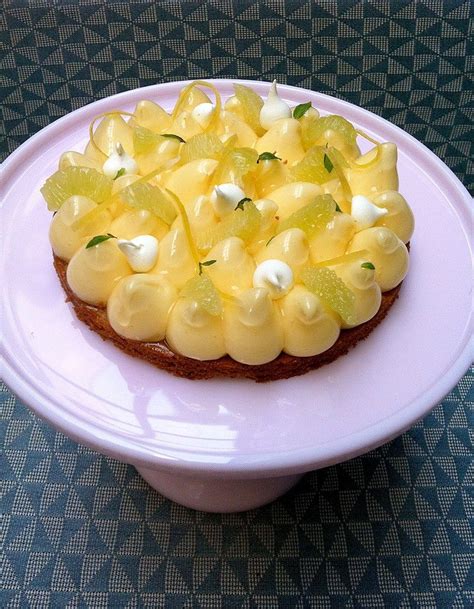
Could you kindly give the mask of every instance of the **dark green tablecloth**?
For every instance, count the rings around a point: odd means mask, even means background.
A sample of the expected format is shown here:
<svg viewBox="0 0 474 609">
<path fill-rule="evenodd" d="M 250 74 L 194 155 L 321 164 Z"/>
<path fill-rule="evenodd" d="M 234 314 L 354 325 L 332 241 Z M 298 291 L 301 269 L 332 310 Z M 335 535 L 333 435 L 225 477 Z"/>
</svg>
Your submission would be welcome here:
<svg viewBox="0 0 474 609">
<path fill-rule="evenodd" d="M 237 515 L 212 515 L 194 512 L 169 502 L 150 490 L 133 469 L 75 444 L 40 421 L 5 388 L 0 398 L 3 440 L 2 483 L 3 541 L 0 608 L 124 607 L 285 608 L 471 607 L 474 603 L 472 470 L 472 373 L 467 375 L 432 413 L 402 437 L 358 459 L 308 475 L 291 493 L 268 507 Z M 467 186 L 472 188 L 470 90 L 468 33 L 472 18 L 471 2 L 421 0 L 385 2 L 274 0 L 259 1 L 112 2 L 86 1 L 6 1 L 3 33 L 6 43 L 3 115 L 6 137 L 5 154 L 60 116 L 97 99 L 135 87 L 185 78 L 232 77 L 278 80 L 335 95 L 373 111 L 406 129 L 440 156 Z"/>
</svg>

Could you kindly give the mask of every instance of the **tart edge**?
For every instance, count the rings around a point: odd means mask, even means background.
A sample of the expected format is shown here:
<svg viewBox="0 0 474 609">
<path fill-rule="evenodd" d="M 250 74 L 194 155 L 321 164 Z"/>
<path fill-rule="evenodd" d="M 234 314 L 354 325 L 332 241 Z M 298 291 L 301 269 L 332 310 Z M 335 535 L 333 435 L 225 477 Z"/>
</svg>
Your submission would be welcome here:
<svg viewBox="0 0 474 609">
<path fill-rule="evenodd" d="M 382 294 L 381 305 L 376 315 L 370 320 L 352 329 L 342 330 L 336 343 L 329 349 L 318 355 L 306 357 L 293 356 L 282 352 L 277 358 L 267 363 L 253 366 L 238 362 L 227 355 L 216 360 L 201 361 L 192 359 L 172 351 L 164 341 L 154 343 L 131 340 L 118 335 L 111 327 L 106 314 L 106 309 L 90 305 L 80 300 L 69 287 L 66 277 L 67 263 L 53 254 L 54 267 L 66 296 L 66 301 L 71 303 L 78 319 L 83 322 L 92 330 L 101 336 L 103 340 L 108 340 L 127 354 L 145 361 L 176 376 L 193 380 L 220 377 L 252 379 L 257 382 L 265 382 L 284 379 L 301 375 L 330 363 L 344 355 L 359 342 L 367 338 L 386 316 L 399 295 L 402 283 L 393 289 Z"/>
</svg>

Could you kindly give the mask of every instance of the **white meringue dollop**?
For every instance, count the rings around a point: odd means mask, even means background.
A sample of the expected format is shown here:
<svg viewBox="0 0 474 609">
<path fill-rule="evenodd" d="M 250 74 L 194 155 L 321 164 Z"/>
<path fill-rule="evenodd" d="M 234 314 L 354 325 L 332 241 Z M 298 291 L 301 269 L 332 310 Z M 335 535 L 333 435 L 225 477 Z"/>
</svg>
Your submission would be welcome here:
<svg viewBox="0 0 474 609">
<path fill-rule="evenodd" d="M 356 232 L 373 227 L 380 218 L 388 214 L 388 210 L 385 208 L 376 206 L 370 199 L 362 195 L 356 195 L 352 197 L 351 214 L 356 223 Z"/>
<path fill-rule="evenodd" d="M 117 244 L 122 253 L 125 255 L 133 271 L 143 273 L 150 271 L 155 266 L 158 256 L 158 250 L 159 244 L 158 239 L 151 235 L 140 235 L 129 240 L 123 239 L 118 239 Z"/>
<path fill-rule="evenodd" d="M 267 99 L 263 105 L 260 112 L 260 123 L 263 128 L 267 130 L 277 121 L 281 119 L 290 118 L 292 114 L 289 106 L 279 96 L 277 92 L 276 80 L 274 80 L 269 91 Z"/>
<path fill-rule="evenodd" d="M 208 102 L 203 102 L 194 107 L 191 113 L 192 118 L 203 128 L 207 127 L 210 121 L 215 108 L 213 104 Z"/>
<path fill-rule="evenodd" d="M 290 291 L 294 284 L 294 276 L 291 267 L 283 261 L 275 259 L 268 259 L 257 266 L 253 276 L 253 286 L 256 288 L 266 288 L 272 299 L 277 299 L 283 297 Z"/>
<path fill-rule="evenodd" d="M 138 172 L 138 166 L 135 160 L 129 155 L 125 151 L 120 142 L 117 142 L 114 147 L 114 151 L 112 153 L 104 163 L 102 167 L 103 173 L 108 177 L 114 179 L 118 173 L 122 168 L 124 171 L 124 175 L 135 174 Z"/>
<path fill-rule="evenodd" d="M 217 216 L 222 217 L 234 211 L 238 203 L 246 196 L 243 190 L 238 186 L 232 183 L 226 183 L 215 186 L 211 195 L 211 203 Z"/>
</svg>

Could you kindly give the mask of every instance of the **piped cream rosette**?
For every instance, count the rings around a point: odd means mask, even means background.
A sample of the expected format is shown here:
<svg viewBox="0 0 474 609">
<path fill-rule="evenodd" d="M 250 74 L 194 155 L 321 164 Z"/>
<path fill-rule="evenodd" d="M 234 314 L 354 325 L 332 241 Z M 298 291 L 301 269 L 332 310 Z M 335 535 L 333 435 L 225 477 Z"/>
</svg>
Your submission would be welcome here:
<svg viewBox="0 0 474 609">
<path fill-rule="evenodd" d="M 408 271 L 407 244 L 414 230 L 413 213 L 398 189 L 396 145 L 376 142 L 339 116 L 322 116 L 308 103 L 293 108 L 279 96 L 274 82 L 265 101 L 244 85 L 235 85 L 235 94 L 223 104 L 214 86 L 198 81 L 184 88 L 171 114 L 149 99 L 138 103 L 133 113 L 113 112 L 103 115 L 96 129 L 91 125 L 89 142 L 84 152 L 64 152 L 57 171 L 41 189 L 50 209 L 56 212 L 49 231 L 54 254 L 68 262 L 67 280 L 74 293 L 87 304 L 105 307 L 113 331 L 127 339 L 151 342 L 166 340 L 171 349 L 196 360 L 218 359 L 226 354 L 244 364 L 259 365 L 273 360 L 282 352 L 301 357 L 316 355 L 333 346 L 342 330 L 367 322 L 378 312 L 383 293 L 399 285 Z M 367 137 L 373 146 L 365 155 L 359 152 L 357 136 Z M 203 89 L 213 92 L 211 100 Z"/>
</svg>

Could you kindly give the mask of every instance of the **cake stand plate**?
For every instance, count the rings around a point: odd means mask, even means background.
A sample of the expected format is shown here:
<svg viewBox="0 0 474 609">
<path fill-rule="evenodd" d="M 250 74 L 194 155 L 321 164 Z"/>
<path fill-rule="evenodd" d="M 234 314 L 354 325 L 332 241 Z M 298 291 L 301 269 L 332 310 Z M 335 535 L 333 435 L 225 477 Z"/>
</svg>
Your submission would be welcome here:
<svg viewBox="0 0 474 609">
<path fill-rule="evenodd" d="M 450 391 L 473 360 L 472 330 L 473 326 L 471 267 L 472 202 L 467 192 L 449 169 L 428 149 L 394 125 L 358 107 L 327 96 L 288 86 L 280 86 L 280 93 L 292 106 L 310 100 L 323 113 L 340 114 L 379 140 L 395 142 L 399 149 L 400 192 L 407 198 L 415 214 L 416 228 L 410 249 L 411 268 L 399 298 L 382 324 L 349 354 L 320 369 L 300 377 L 263 384 L 245 380 L 216 379 L 204 381 L 191 381 L 174 377 L 126 354 L 105 342 L 76 319 L 55 276 L 48 236 L 50 217 L 38 188 L 56 169 L 60 154 L 68 149 L 82 150 L 87 140 L 87 127 L 95 115 L 119 108 L 130 112 L 140 99 L 153 99 L 170 110 L 185 82 L 174 82 L 126 92 L 83 107 L 45 128 L 20 147 L 4 164 L 2 289 L 3 327 L 2 364 L 4 381 L 35 413 L 75 440 L 136 467 L 143 477 L 162 494 L 189 507 L 211 511 L 238 511 L 263 505 L 288 490 L 305 472 L 352 458 L 395 437 L 422 417 Z M 232 81 L 214 80 L 224 98 L 232 94 Z M 241 81 L 265 96 L 270 84 Z"/>
</svg>

